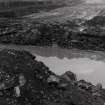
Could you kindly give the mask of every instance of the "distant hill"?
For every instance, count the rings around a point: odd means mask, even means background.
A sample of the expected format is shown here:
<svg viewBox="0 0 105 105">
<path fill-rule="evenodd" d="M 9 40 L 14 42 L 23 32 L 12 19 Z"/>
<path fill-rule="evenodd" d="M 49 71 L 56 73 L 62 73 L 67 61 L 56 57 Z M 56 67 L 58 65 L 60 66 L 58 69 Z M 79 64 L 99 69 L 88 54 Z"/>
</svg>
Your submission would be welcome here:
<svg viewBox="0 0 105 105">
<path fill-rule="evenodd" d="M 56 3 L 60 3 L 73 4 L 73 5 L 76 4 L 83 2 L 83 0 L 0 0 L 0 2 L 8 3 L 9 2 L 18 2 L 16 1 L 20 2 L 24 2 L 22 1 L 27 2 L 31 2 L 42 1 L 45 2 L 43 1 L 47 2 L 45 1 Z"/>
<path fill-rule="evenodd" d="M 57 21 L 62 22 L 69 20 L 79 19 L 86 20 L 90 20 L 96 16 L 97 16 L 99 15 L 101 11 L 105 10 L 105 5 L 103 4 L 95 5 L 97 4 L 81 4 L 74 2 L 76 3 L 75 5 L 62 7 L 54 10 L 52 10 L 48 12 L 44 12 L 36 14 L 32 14 L 28 16 L 27 17 L 31 18 L 35 20 L 35 19 L 42 20 L 51 21 L 49 22 L 53 21 Z M 82 3 L 84 3 L 83 1 Z"/>
<path fill-rule="evenodd" d="M 43 1 L 33 0 L 35 1 L 31 0 L 33 1 L 26 0 L 28 1 L 18 0 L 9 0 L 3 1 L 1 0 L 0 3 L 0 17 L 18 17 L 31 14 L 34 13 L 36 13 L 42 11 L 48 11 L 53 9 L 58 8 L 64 5 L 63 3 L 56 3 L 49 1 L 45 1 L 47 0 Z"/>
<path fill-rule="evenodd" d="M 47 11 L 54 10 L 54 9 L 66 6 L 71 6 L 69 7 L 74 6 L 75 6 L 82 3 L 80 2 L 83 0 L 77 0 L 79 1 L 75 0 L 0 0 L 0 18 L 1 16 L 6 17 L 4 16 L 8 17 L 8 16 L 10 17 L 12 15 L 16 16 L 27 15 L 38 12 L 43 11 Z"/>
</svg>

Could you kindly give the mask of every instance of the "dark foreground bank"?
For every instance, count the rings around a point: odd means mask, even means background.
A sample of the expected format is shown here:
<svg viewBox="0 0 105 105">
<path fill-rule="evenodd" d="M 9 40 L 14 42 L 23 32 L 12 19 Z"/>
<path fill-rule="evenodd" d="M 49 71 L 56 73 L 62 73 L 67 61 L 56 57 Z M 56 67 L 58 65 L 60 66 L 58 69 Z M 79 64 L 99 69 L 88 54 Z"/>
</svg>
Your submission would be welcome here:
<svg viewBox="0 0 105 105">
<path fill-rule="evenodd" d="M 75 74 L 69 71 L 64 74 L 60 75 L 59 76 L 50 71 L 48 67 L 41 62 L 35 60 L 35 56 L 34 56 L 28 52 L 24 51 L 20 51 L 7 49 L 3 49 L 5 50 L 0 51 L 0 105 L 104 105 L 105 99 L 105 89 L 103 89 L 101 84 L 97 84 L 97 86 L 92 85 L 92 84 L 87 82 L 83 80 L 77 81 L 76 76 Z"/>
</svg>

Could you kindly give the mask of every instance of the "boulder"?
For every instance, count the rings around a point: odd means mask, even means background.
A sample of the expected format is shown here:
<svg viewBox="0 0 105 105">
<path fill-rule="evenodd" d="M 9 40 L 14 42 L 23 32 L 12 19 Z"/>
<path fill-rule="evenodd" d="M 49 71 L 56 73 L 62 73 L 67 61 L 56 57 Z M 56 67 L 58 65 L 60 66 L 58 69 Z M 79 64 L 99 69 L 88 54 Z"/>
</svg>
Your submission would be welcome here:
<svg viewBox="0 0 105 105">
<path fill-rule="evenodd" d="M 62 76 L 61 74 L 61 78 L 65 79 L 65 80 L 70 82 L 71 81 L 76 81 L 77 80 L 76 76 L 73 72 L 69 71 L 65 72 Z"/>
<path fill-rule="evenodd" d="M 84 80 L 80 80 L 77 82 L 77 86 L 81 89 L 85 90 L 89 92 L 91 92 L 93 87 L 95 86 L 93 85 L 89 82 L 87 82 Z"/>
<path fill-rule="evenodd" d="M 59 83 L 60 81 L 60 80 L 59 76 L 54 75 L 50 75 L 47 79 L 47 82 L 55 82 Z"/>
</svg>

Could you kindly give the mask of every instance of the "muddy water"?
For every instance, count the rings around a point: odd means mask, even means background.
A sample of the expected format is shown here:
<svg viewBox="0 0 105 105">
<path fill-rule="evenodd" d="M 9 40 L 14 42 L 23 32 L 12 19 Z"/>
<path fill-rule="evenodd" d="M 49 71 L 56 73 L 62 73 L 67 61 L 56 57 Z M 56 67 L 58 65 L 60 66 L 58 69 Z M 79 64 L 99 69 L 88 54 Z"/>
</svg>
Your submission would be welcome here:
<svg viewBox="0 0 105 105">
<path fill-rule="evenodd" d="M 105 88 L 105 59 L 105 55 L 104 52 L 100 52 L 84 51 L 77 50 L 75 49 L 71 50 L 63 49 L 56 47 L 52 48 L 46 47 L 41 47 L 29 46 L 25 46 L 9 45 L 0 45 L 0 49 L 8 48 L 12 49 L 23 50 L 29 51 L 36 56 L 36 59 L 40 61 L 43 61 L 50 69 L 51 70 L 59 75 L 63 74 L 65 71 L 69 71 L 69 70 L 77 74 L 78 79 L 84 79 L 95 84 L 99 82 L 101 82 Z"/>
</svg>

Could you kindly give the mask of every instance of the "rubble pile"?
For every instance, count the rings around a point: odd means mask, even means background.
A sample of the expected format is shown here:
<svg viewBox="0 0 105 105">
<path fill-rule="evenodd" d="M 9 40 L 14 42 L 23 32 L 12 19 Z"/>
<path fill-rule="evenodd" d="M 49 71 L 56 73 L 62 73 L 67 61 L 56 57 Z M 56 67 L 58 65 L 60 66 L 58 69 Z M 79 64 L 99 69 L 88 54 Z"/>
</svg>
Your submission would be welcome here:
<svg viewBox="0 0 105 105">
<path fill-rule="evenodd" d="M 5 49 L 1 51 L 0 52 L 0 105 L 104 105 L 105 100 L 104 95 L 105 92 L 104 89 L 103 90 L 100 84 L 99 84 L 96 86 L 92 85 L 92 86 L 84 85 L 84 82 L 77 81 L 76 76 L 76 75 L 71 72 L 70 71 L 65 73 L 66 74 L 60 76 L 55 74 L 51 71 L 49 69 L 44 63 L 37 61 L 33 55 L 28 52 L 24 51 L 19 51 L 11 49 Z M 96 95 L 98 94 L 93 95 L 93 91 L 89 91 L 93 89 L 91 88 L 87 89 L 87 87 L 97 87 L 97 89 L 96 90 L 100 92 L 100 95 Z M 86 88 L 82 88 L 82 86 L 86 86 Z"/>
</svg>

